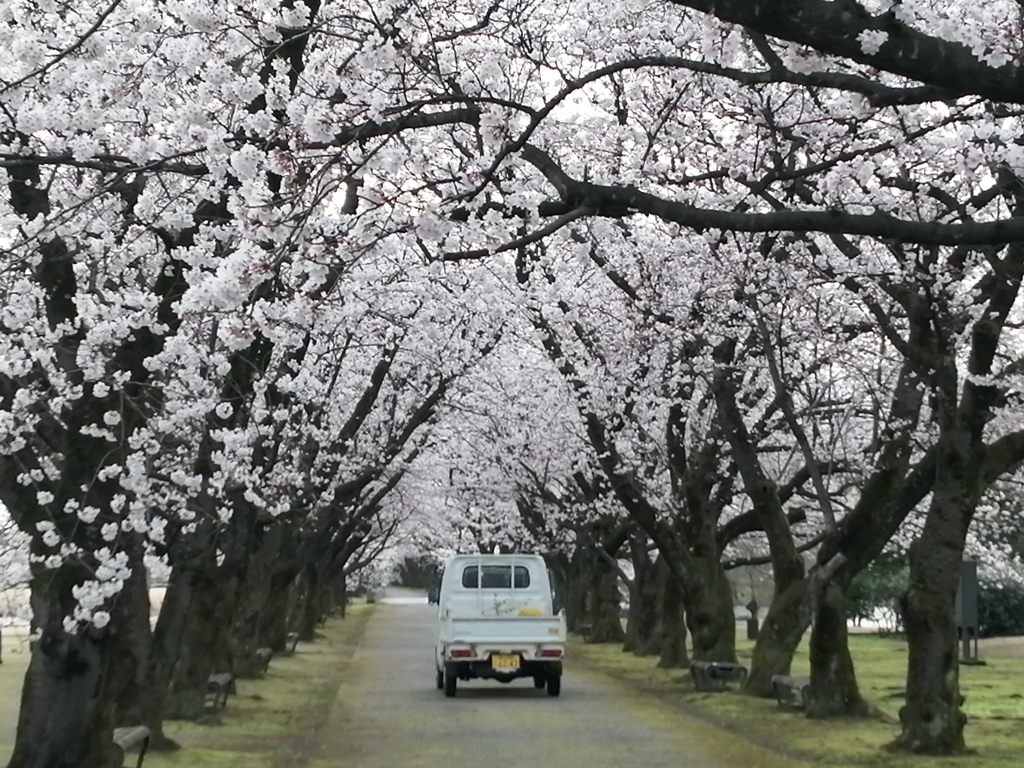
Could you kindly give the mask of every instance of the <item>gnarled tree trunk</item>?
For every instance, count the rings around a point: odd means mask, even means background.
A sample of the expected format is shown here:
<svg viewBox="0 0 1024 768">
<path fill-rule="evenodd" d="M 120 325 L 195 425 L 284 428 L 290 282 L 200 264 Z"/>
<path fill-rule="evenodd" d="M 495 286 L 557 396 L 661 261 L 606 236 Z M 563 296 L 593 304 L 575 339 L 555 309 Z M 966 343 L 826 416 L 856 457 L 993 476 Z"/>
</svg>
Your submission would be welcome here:
<svg viewBox="0 0 1024 768">
<path fill-rule="evenodd" d="M 658 633 L 660 598 L 665 579 L 658 580 L 658 569 L 647 551 L 647 541 L 645 537 L 634 535 L 630 539 L 634 576 L 629 583 L 630 599 L 623 650 L 641 656 L 657 653 L 660 647 Z"/>
<path fill-rule="evenodd" d="M 777 588 L 766 617 L 760 628 L 753 652 L 749 675 L 743 686 L 743 692 L 755 696 L 772 696 L 770 681 L 772 675 L 789 675 L 793 656 L 811 621 L 811 608 L 809 600 L 807 580 L 793 580 L 781 593 Z"/>
<path fill-rule="evenodd" d="M 122 603 L 131 628 L 121 639 L 120 646 L 131 645 L 131 650 L 119 662 L 119 672 L 125 676 L 125 685 L 115 701 L 115 719 L 118 727 L 136 725 L 149 725 L 149 694 L 147 683 L 153 652 L 153 636 L 150 623 L 151 606 L 149 596 L 149 588 L 144 559 L 144 546 L 141 536 L 137 534 L 124 534 L 126 544 L 130 535 L 133 539 L 127 548 L 129 566 L 138 577 L 127 579 L 117 599 Z M 151 738 L 151 742 L 159 741 L 161 734 L 158 727 L 156 733 L 157 738 Z"/>
<path fill-rule="evenodd" d="M 316 631 L 320 618 L 326 610 L 321 566 L 314 562 L 307 562 L 301 573 L 302 582 L 300 591 L 297 596 L 298 600 L 296 617 L 297 623 L 297 629 L 300 639 L 305 642 L 312 642 L 315 637 Z"/>
<path fill-rule="evenodd" d="M 940 480 L 936 485 L 931 509 L 920 538 L 910 546 L 910 586 L 904 601 L 904 625 L 908 642 L 908 668 L 906 705 L 899 710 L 902 732 L 893 746 L 907 751 L 924 754 L 953 754 L 965 751 L 963 731 L 967 719 L 961 708 L 963 701 L 959 687 L 959 671 L 954 606 L 966 527 L 962 497 Z"/>
<path fill-rule="evenodd" d="M 714 556 L 706 555 L 702 552 L 695 552 L 691 558 L 683 593 L 686 621 L 692 644 L 692 655 L 695 660 L 736 662 L 736 647 L 734 601 L 732 589 L 724 568 L 716 552 Z"/>
<path fill-rule="evenodd" d="M 276 653 L 283 651 L 287 644 L 287 635 L 290 631 L 288 621 L 290 597 L 294 588 L 299 565 L 295 564 L 286 569 L 275 571 L 271 578 L 264 604 L 261 610 L 258 634 L 260 645 L 269 647 Z"/>
<path fill-rule="evenodd" d="M 284 523 L 272 523 L 263 532 L 258 547 L 250 559 L 236 616 L 229 639 L 233 661 L 232 667 L 236 676 L 244 678 L 256 674 L 255 651 L 264 646 L 279 651 L 286 645 L 288 591 L 299 569 L 295 537 Z"/>
<path fill-rule="evenodd" d="M 871 710 L 860 693 L 848 644 L 847 617 L 844 602 L 844 584 L 835 579 L 823 585 L 816 600 L 815 619 L 810 641 L 810 662 L 813 671 L 806 712 L 809 718 L 825 718 L 839 716 L 867 716 Z"/>
<path fill-rule="evenodd" d="M 662 668 L 689 668 L 690 659 L 687 649 L 687 632 L 681 591 L 676 580 L 671 575 L 664 557 L 660 555 L 656 563 L 657 577 L 656 581 L 660 586 L 660 593 L 657 634 L 659 645 L 657 651 L 659 655 L 658 666 Z"/>
<path fill-rule="evenodd" d="M 227 613 L 228 585 L 222 582 L 216 564 L 214 553 L 210 552 L 202 558 L 202 562 L 194 562 L 185 570 L 181 578 L 188 579 L 182 599 L 187 598 L 180 626 L 180 639 L 177 645 L 177 657 L 169 663 L 170 669 L 164 714 L 166 719 L 192 720 L 204 715 L 208 677 L 215 672 L 225 672 L 230 670 L 216 668 L 223 657 L 223 641 L 225 629 L 220 626 L 222 622 L 231 621 Z"/>
<path fill-rule="evenodd" d="M 188 581 L 189 600 L 184 620 L 178 659 L 172 664 L 165 714 L 168 719 L 193 719 L 204 713 L 208 677 L 213 673 L 234 672 L 235 660 L 228 638 L 245 581 L 253 542 L 255 516 L 252 508 L 244 504 L 237 504 L 229 525 L 218 531 L 201 553 L 188 561 L 184 576 Z"/>
<path fill-rule="evenodd" d="M 93 571 L 85 564 L 69 560 L 52 571 L 35 562 L 30 586 L 34 628 L 37 632 L 23 686 L 16 739 L 8 768 L 108 768 L 113 729 L 117 726 L 117 701 L 137 683 L 138 670 L 146 663 L 140 652 L 147 640 L 137 637 L 139 626 L 133 615 L 139 606 L 129 598 L 140 582 L 145 589 L 145 571 L 133 571 L 125 585 L 126 600 L 118 596 L 109 602 L 110 622 L 103 628 L 90 627 L 71 634 L 64 629 L 64 618 L 73 614 L 76 601 L 71 588 L 91 578 Z"/>
<path fill-rule="evenodd" d="M 171 572 L 153 634 L 150 656 L 141 699 L 143 724 L 150 728 L 151 734 L 150 748 L 158 750 L 175 749 L 179 746 L 166 737 L 163 731 L 166 703 L 173 668 L 180 656 L 191 594 L 188 580 L 179 566 L 174 566 Z"/>
<path fill-rule="evenodd" d="M 564 601 L 568 631 L 575 633 L 580 633 L 582 625 L 586 623 L 586 600 L 590 582 L 585 563 L 584 548 L 579 544 L 571 559 L 567 573 L 566 586 Z"/>
<path fill-rule="evenodd" d="M 614 566 L 596 552 L 592 552 L 593 564 L 587 614 L 590 627 L 586 634 L 586 642 L 601 643 L 622 643 L 625 636 L 620 616 L 620 596 L 618 583 L 619 579 L 618 573 Z"/>
<path fill-rule="evenodd" d="M 912 753 L 946 755 L 965 751 L 963 731 L 966 722 L 959 686 L 959 663 L 954 612 L 955 598 L 967 532 L 985 487 L 985 450 L 982 437 L 996 390 L 970 379 L 962 382 L 963 398 L 958 402 L 958 375 L 952 352 L 945 350 L 945 364 L 936 370 L 933 380 L 935 391 L 934 405 L 940 433 L 936 446 L 936 471 L 929 510 L 920 536 L 909 549 L 910 583 L 902 608 L 908 644 L 908 665 L 906 703 L 899 713 L 902 731 L 892 746 Z M 1017 246 L 1006 261 L 1014 268 L 1001 276 L 1007 284 L 994 290 L 989 318 L 976 324 L 972 338 L 974 345 L 969 362 L 971 374 L 981 377 L 989 373 L 1001 325 L 992 321 L 1000 312 L 1004 318 L 1015 301 L 1024 268 L 1024 246 Z M 1024 200 L 1019 199 L 1015 214 L 1024 213 Z"/>
</svg>

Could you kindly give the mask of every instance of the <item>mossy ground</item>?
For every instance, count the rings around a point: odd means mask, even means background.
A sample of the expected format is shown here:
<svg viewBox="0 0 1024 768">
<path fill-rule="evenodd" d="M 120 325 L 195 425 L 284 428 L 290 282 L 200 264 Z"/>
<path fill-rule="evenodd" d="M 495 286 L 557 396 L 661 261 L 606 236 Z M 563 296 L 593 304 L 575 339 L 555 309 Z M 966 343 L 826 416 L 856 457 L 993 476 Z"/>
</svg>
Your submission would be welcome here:
<svg viewBox="0 0 1024 768">
<path fill-rule="evenodd" d="M 205 724 L 189 722 L 168 722 L 165 727 L 166 734 L 181 745 L 181 749 L 173 752 L 149 752 L 144 760 L 146 768 L 188 767 L 193 768 L 296 768 L 305 764 L 315 742 L 312 736 L 328 712 L 374 606 L 358 602 L 349 607 L 347 618 L 333 618 L 320 631 L 323 637 L 312 643 L 300 643 L 294 656 L 273 658 L 267 675 L 263 679 L 237 681 L 237 693 L 229 698 L 228 706 Z M 14 743 L 19 694 L 28 660 L 28 653 L 5 654 L 0 670 L 0 765 L 6 764 Z"/>
<path fill-rule="evenodd" d="M 684 726 L 716 754 L 738 764 L 770 768 L 800 759 L 825 768 L 868 766 L 875 768 L 918 768 L 935 764 L 934 758 L 915 758 L 887 752 L 884 748 L 898 733 L 896 718 L 903 699 L 907 644 L 898 639 L 854 634 L 850 643 L 863 693 L 884 715 L 870 720 L 813 721 L 772 701 L 736 695 L 696 693 L 686 671 L 658 669 L 654 658 L 641 658 L 622 652 L 619 645 L 589 645 L 573 640 L 568 665 L 580 664 L 579 674 L 606 672 L 623 684 L 694 713 L 713 726 L 689 721 Z M 178 752 L 148 754 L 145 764 L 150 768 L 177 766 L 277 768 L 298 768 L 316 760 L 322 740 L 316 736 L 338 695 L 356 682 L 349 665 L 374 606 L 356 603 L 345 620 L 333 619 L 322 631 L 323 637 L 313 644 L 300 644 L 296 656 L 275 658 L 265 679 L 240 681 L 238 692 L 214 724 L 169 723 L 166 732 L 183 746 Z M 972 754 L 941 760 L 945 768 L 1017 768 L 1024 760 L 1024 637 L 983 643 L 981 654 L 985 666 L 962 666 L 961 677 L 968 723 L 965 737 Z M 28 659 L 27 653 L 15 653 L 16 643 L 8 645 L 0 670 L 0 765 L 5 764 L 13 746 L 20 689 Z M 806 644 L 799 648 L 793 664 L 793 675 L 809 673 Z M 741 661 L 749 662 L 752 642 L 743 640 L 738 650 Z M 723 738 L 721 727 L 741 738 Z M 750 753 L 748 742 L 763 748 Z"/>
<path fill-rule="evenodd" d="M 906 768 L 932 764 L 934 759 L 901 755 L 884 749 L 899 733 L 897 717 L 903 702 L 907 653 L 906 643 L 899 639 L 865 635 L 851 635 L 851 649 L 863 695 L 882 712 L 881 718 L 811 721 L 797 711 L 780 707 L 775 701 L 732 694 L 695 693 L 688 671 L 657 669 L 655 658 L 641 658 L 623 652 L 619 645 L 589 645 L 575 640 L 571 645 L 572 657 L 679 705 L 743 737 L 772 748 L 785 755 L 831 768 L 864 765 L 885 768 Z M 966 699 L 964 707 L 969 719 L 965 735 L 971 754 L 942 759 L 943 768 L 1017 768 L 1024 760 L 1024 637 L 986 643 L 980 654 L 985 666 L 961 666 L 961 687 Z M 793 675 L 810 674 L 806 640 L 797 651 L 792 670 Z M 744 639 L 737 644 L 740 661 L 749 664 L 753 643 Z"/>
</svg>

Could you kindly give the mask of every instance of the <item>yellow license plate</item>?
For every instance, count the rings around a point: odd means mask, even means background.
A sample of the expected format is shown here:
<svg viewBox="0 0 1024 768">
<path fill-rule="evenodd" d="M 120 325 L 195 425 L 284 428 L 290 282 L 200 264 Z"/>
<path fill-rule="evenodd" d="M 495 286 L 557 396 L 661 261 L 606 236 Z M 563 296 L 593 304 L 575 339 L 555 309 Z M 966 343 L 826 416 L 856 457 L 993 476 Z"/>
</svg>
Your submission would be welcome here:
<svg viewBox="0 0 1024 768">
<path fill-rule="evenodd" d="M 520 656 L 517 654 L 493 654 L 490 659 L 492 667 L 495 671 L 515 671 L 519 669 L 520 665 Z"/>
</svg>

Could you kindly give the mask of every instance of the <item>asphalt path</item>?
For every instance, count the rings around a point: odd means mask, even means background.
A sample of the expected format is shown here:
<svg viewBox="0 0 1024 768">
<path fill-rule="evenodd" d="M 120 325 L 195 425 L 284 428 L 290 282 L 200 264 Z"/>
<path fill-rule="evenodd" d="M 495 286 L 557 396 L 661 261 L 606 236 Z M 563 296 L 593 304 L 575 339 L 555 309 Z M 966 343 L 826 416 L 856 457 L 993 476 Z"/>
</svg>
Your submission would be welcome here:
<svg viewBox="0 0 1024 768">
<path fill-rule="evenodd" d="M 320 743 L 308 765 L 323 768 L 620 768 L 773 768 L 782 764 L 772 755 L 744 746 L 737 751 L 735 737 L 691 720 L 675 708 L 642 695 L 598 673 L 574 667 L 571 657 L 566 660 L 560 698 L 535 689 L 529 677 L 506 684 L 485 680 L 460 681 L 456 698 L 447 698 L 435 686 L 433 650 L 437 619 L 436 607 L 428 605 L 424 597 L 405 594 L 385 598 L 377 608 L 352 659 L 332 709 L 316 737 Z"/>
</svg>

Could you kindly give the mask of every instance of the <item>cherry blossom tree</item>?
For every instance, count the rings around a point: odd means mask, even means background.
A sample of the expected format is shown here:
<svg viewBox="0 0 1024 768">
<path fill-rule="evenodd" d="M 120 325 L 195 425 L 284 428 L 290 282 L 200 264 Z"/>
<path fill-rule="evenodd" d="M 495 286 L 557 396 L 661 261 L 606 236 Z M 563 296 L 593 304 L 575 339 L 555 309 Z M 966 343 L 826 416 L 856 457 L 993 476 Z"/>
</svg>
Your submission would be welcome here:
<svg viewBox="0 0 1024 768">
<path fill-rule="evenodd" d="M 534 205 L 538 224 L 516 236 L 452 250 L 449 257 L 462 259 L 522 248 L 591 216 L 615 220 L 648 216 L 719 240 L 722 232 L 795 232 L 822 256 L 814 268 L 827 274 L 835 265 L 855 293 L 880 291 L 896 304 L 896 317 L 873 316 L 889 340 L 911 363 L 903 382 L 930 391 L 929 403 L 899 400 L 934 426 L 932 449 L 916 458 L 901 437 L 890 444 L 896 477 L 878 470 L 865 490 L 893 494 L 878 530 L 888 530 L 931 490 L 929 516 L 911 556 L 913 572 L 907 615 L 912 647 L 900 748 L 921 752 L 957 752 L 964 746 L 950 633 L 929 628 L 950 626 L 956 564 L 981 488 L 1016 462 L 1015 436 L 988 425 L 1001 396 L 994 363 L 1017 345 L 1002 334 L 1015 304 L 1016 251 L 1021 235 L 1017 210 L 1020 122 L 1020 7 L 1011 3 L 867 7 L 858 3 L 798 2 L 781 9 L 764 4 L 672 3 L 622 9 L 631 20 L 593 44 L 558 54 L 560 83 L 535 102 L 505 107 L 505 141 L 483 171 L 486 186 L 500 167 L 518 167 L 528 180 L 540 173 L 550 194 Z M 828 546 L 814 590 L 823 589 L 851 557 Z M 668 80 L 688 96 L 654 110 L 644 96 Z M 939 487 L 922 487 L 926 480 L 942 460 Z M 573 44 L 591 32 L 579 25 Z M 958 329 L 971 328 L 962 348 Z"/>
<path fill-rule="evenodd" d="M 3 61 L 6 256 L 0 387 L 5 435 L 0 494 L 22 530 L 32 537 L 34 623 L 41 636 L 26 679 L 13 765 L 100 765 L 118 707 L 147 673 L 148 628 L 143 560 L 149 542 L 172 554 L 191 591 L 189 621 L 171 633 L 179 645 L 189 629 L 228 623 L 243 590 L 258 523 L 292 509 L 278 494 L 295 475 L 279 456 L 296 447 L 279 430 L 304 404 L 289 391 L 312 384 L 303 368 L 312 345 L 322 360 L 337 351 L 318 335 L 346 329 L 345 319 L 378 311 L 378 327 L 354 329 L 353 344 L 391 356 L 422 305 L 434 324 L 445 324 L 444 310 L 423 291 L 472 305 L 458 287 L 415 277 L 395 286 L 393 260 L 349 282 L 354 266 L 374 264 L 379 253 L 424 267 L 416 242 L 406 234 L 423 206 L 403 164 L 411 158 L 386 147 L 402 129 L 451 122 L 404 106 L 423 95 L 398 88 L 397 113 L 383 114 L 391 75 L 402 81 L 411 52 L 394 48 L 388 9 L 359 9 L 355 14 L 298 3 L 188 6 L 114 2 L 100 9 L 8 9 L 13 15 Z M 365 455 L 373 458 L 342 497 L 359 509 L 374 509 L 416 442 L 411 439 L 462 364 L 460 354 L 494 333 L 484 313 L 476 312 L 443 352 L 451 357 L 431 374 L 424 358 L 396 367 Z M 218 657 L 216 632 L 192 646 L 185 687 L 205 685 L 204 667 Z M 356 451 L 336 445 L 307 472 L 346 470 Z M 341 393 L 319 427 L 329 431 L 352 404 Z M 315 503 L 334 502 L 341 484 L 332 479 L 313 493 Z M 339 552 L 362 549 L 373 528 L 344 537 Z M 365 391 L 358 365 L 340 380 L 347 393 Z M 327 306 L 336 316 L 318 323 Z M 372 455 L 384 440 L 385 456 Z"/>
<path fill-rule="evenodd" d="M 233 618 L 263 545 L 285 529 L 341 575 L 395 524 L 382 503 L 414 463 L 452 382 L 493 345 L 505 320 L 517 311 L 566 381 L 586 421 L 579 427 L 610 489 L 577 483 L 591 502 L 610 491 L 644 527 L 675 574 L 725 599 L 720 536 L 707 524 L 683 547 L 665 528 L 666 501 L 679 497 L 765 531 L 779 584 L 809 598 L 816 611 L 812 697 L 827 714 L 852 680 L 837 601 L 846 580 L 875 556 L 918 504 L 927 508 L 911 558 L 906 614 L 911 647 L 900 749 L 944 754 L 965 748 L 950 624 L 956 567 L 984 490 L 1020 462 L 1018 292 L 1024 243 L 1020 3 L 1009 2 L 670 2 L 539 4 L 518 0 L 392 2 L 168 3 L 114 0 L 96 9 L 5 3 L 0 75 L 4 271 L 0 275 L 0 498 L 31 543 L 33 617 L 40 639 L 27 676 L 12 766 L 100 765 L 120 698 L 147 675 L 144 558 L 154 548 L 169 556 L 196 596 L 191 609 L 210 626 L 215 580 Z M 819 466 L 845 425 L 793 377 L 819 365 L 812 324 L 775 311 L 792 293 L 821 304 L 814 322 L 838 318 L 854 303 L 866 351 L 886 344 L 873 417 L 862 417 L 840 456 L 873 435 L 853 494 Z M 804 574 L 781 489 L 791 486 L 828 532 L 811 573 Z M 533 479 L 473 464 L 474 494 L 495 478 Z M 696 652 L 728 656 L 728 637 L 710 630 Z M 843 334 L 828 325 L 821 332 L 837 348 Z M 691 630 L 710 614 L 694 606 Z M 780 441 L 789 465 L 767 450 Z"/>
</svg>

